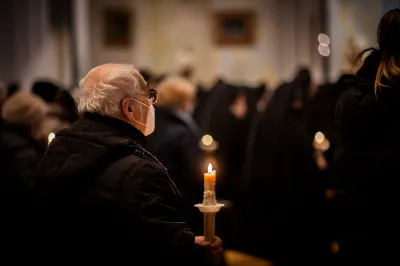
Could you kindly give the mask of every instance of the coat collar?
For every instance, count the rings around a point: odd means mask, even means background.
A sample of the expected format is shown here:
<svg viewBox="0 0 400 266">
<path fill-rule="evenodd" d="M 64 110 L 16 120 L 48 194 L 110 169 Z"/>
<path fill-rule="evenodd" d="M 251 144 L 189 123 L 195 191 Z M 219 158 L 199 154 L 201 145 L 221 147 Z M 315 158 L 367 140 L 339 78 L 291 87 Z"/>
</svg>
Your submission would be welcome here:
<svg viewBox="0 0 400 266">
<path fill-rule="evenodd" d="M 126 122 L 119 119 L 94 113 L 85 112 L 82 119 L 90 122 L 91 128 L 87 127 L 84 131 L 94 131 L 99 134 L 106 136 L 112 136 L 117 137 L 128 138 L 138 143 L 143 147 L 145 147 L 147 143 L 147 140 L 143 133 L 131 125 Z"/>
</svg>

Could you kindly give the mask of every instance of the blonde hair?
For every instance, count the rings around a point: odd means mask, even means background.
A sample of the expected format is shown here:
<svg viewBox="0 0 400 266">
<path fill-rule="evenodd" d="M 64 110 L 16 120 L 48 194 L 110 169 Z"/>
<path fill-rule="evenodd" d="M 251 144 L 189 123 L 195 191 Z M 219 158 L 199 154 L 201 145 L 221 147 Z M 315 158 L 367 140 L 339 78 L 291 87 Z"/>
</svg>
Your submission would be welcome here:
<svg viewBox="0 0 400 266">
<path fill-rule="evenodd" d="M 174 77 L 169 77 L 162 81 L 157 87 L 158 95 L 159 95 L 158 100 L 157 106 L 165 108 L 183 108 L 188 101 L 194 99 L 196 92 L 196 88 L 194 84 L 183 78 L 176 76 L 172 76 Z"/>
<path fill-rule="evenodd" d="M 103 115 L 114 116 L 118 114 L 121 110 L 121 101 L 126 98 L 130 97 L 135 98 L 138 100 L 145 96 L 146 88 L 146 82 L 138 70 L 131 65 L 119 64 L 104 64 L 94 68 L 81 80 L 77 97 L 77 105 L 80 113 L 88 112 L 99 113 Z"/>
<path fill-rule="evenodd" d="M 378 30 L 378 39 L 379 51 L 381 54 L 381 59 L 374 84 L 375 94 L 379 88 L 388 87 L 392 87 L 392 85 L 397 85 L 395 79 L 400 78 L 400 9 L 394 9 L 387 12 L 382 18 L 379 25 Z"/>
<path fill-rule="evenodd" d="M 6 100 L 3 106 L 2 111 L 2 118 L 7 122 L 11 124 L 18 125 L 27 126 L 32 128 L 38 126 L 45 118 L 49 111 L 49 107 L 40 97 L 31 93 L 21 91 L 16 93 Z"/>
</svg>

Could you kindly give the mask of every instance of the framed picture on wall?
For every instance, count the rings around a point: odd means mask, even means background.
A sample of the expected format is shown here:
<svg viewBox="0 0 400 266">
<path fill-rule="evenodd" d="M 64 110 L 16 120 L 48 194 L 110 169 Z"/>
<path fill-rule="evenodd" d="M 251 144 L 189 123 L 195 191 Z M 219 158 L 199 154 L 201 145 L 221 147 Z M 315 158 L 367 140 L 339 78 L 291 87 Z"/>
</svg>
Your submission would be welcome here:
<svg viewBox="0 0 400 266">
<path fill-rule="evenodd" d="M 215 14 L 215 27 L 214 38 L 217 45 L 250 45 L 254 43 L 255 37 L 255 19 L 256 19 L 254 11 L 223 11 Z"/>
<path fill-rule="evenodd" d="M 132 12 L 123 8 L 108 8 L 103 11 L 104 31 L 104 45 L 109 46 L 130 47 L 132 40 L 132 29 L 133 31 L 132 22 Z"/>
</svg>

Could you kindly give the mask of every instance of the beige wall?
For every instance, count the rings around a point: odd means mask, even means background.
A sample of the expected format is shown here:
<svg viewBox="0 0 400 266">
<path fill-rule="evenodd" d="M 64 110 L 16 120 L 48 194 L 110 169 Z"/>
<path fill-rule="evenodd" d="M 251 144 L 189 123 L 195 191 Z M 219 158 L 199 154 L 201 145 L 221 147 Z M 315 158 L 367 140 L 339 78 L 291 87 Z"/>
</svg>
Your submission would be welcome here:
<svg viewBox="0 0 400 266">
<path fill-rule="evenodd" d="M 0 10 L 1 16 L 6 19 L 0 27 L 0 56 L 1 60 L 0 65 L 0 79 L 5 82 L 19 81 L 22 90 L 30 90 L 33 82 L 40 78 L 53 80 L 62 84 L 68 85 L 72 83 L 70 47 L 67 32 L 64 30 L 55 31 L 51 26 L 49 20 L 49 8 L 48 1 L 44 0 L 15 0 L 13 1 L 6 1 Z"/>
<path fill-rule="evenodd" d="M 350 71 L 352 66 L 350 65 L 345 57 L 345 54 L 348 48 L 350 38 L 354 38 L 362 49 L 376 45 L 376 31 L 382 12 L 383 4 L 381 0 L 354 0 L 350 1 L 346 0 L 328 0 L 330 13 L 330 27 L 329 32 L 332 42 L 331 46 L 330 65 L 330 77 L 332 81 L 336 80 L 342 72 Z"/>
<path fill-rule="evenodd" d="M 312 13 L 317 14 L 315 0 L 305 0 L 309 4 L 298 7 L 295 0 L 197 0 L 99 0 L 91 0 L 91 57 L 92 66 L 108 62 L 132 63 L 140 67 L 147 67 L 159 73 L 169 72 L 176 72 L 180 67 L 179 59 L 189 46 L 193 51 L 192 58 L 197 68 L 196 75 L 198 80 L 207 83 L 211 82 L 218 76 L 222 76 L 231 81 L 252 84 L 265 80 L 273 84 L 277 83 L 286 78 L 290 78 L 299 63 L 313 66 L 317 71 L 319 64 L 318 58 L 312 62 L 310 55 L 313 51 L 317 54 L 317 46 L 314 51 L 310 49 L 311 33 L 317 38 L 317 33 L 311 31 L 312 27 L 310 17 Z M 213 43 L 212 34 L 212 22 L 214 11 L 231 9 L 248 9 L 253 10 L 257 13 L 256 35 L 256 41 L 252 46 L 232 47 L 218 47 Z M 134 45 L 128 49 L 119 49 L 105 47 L 102 42 L 102 23 L 101 10 L 112 5 L 131 9 L 135 13 L 134 30 Z"/>
<path fill-rule="evenodd" d="M 218 75 L 225 76 L 228 80 L 253 84 L 264 79 L 273 84 L 291 78 L 297 66 L 301 64 L 311 66 L 317 80 L 321 78 L 321 57 L 317 51 L 317 36 L 319 32 L 319 0 L 133 0 L 77 0 L 79 13 L 76 25 L 79 75 L 83 76 L 89 68 L 102 63 L 111 62 L 132 63 L 140 67 L 148 67 L 158 72 L 173 72 L 179 68 L 178 58 L 187 46 L 193 47 L 198 80 L 205 82 L 211 81 Z M 2 15 L 10 15 L 8 26 L 2 25 L 0 32 L 10 42 L 1 44 L 2 58 L 0 78 L 7 82 L 13 80 L 19 80 L 24 88 L 29 89 L 33 80 L 41 77 L 54 79 L 66 85 L 71 85 L 70 60 L 70 48 L 65 33 L 51 31 L 47 17 L 48 7 L 45 0 L 18 0 L 18 9 L 13 10 L 7 5 L 3 6 Z M 383 0 L 327 0 L 329 9 L 329 34 L 331 38 L 330 76 L 333 81 L 342 71 L 350 69 L 345 61 L 344 54 L 349 37 L 354 36 L 364 47 L 374 45 L 376 27 L 382 12 Z M 247 47 L 219 47 L 214 45 L 212 38 L 212 17 L 215 10 L 244 9 L 256 10 L 258 20 L 257 27 L 257 39 L 254 45 Z M 103 45 L 101 10 L 109 6 L 120 6 L 130 9 L 135 13 L 134 30 L 132 36 L 134 45 L 128 49 L 108 48 Z"/>
</svg>

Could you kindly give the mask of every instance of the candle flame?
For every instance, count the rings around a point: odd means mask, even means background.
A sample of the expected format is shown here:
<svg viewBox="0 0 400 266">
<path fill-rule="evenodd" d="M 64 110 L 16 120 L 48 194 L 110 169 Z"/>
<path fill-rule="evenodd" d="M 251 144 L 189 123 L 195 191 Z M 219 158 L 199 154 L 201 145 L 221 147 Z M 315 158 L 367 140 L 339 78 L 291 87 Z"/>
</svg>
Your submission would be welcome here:
<svg viewBox="0 0 400 266">
<path fill-rule="evenodd" d="M 323 141 L 324 143 L 325 138 L 324 134 L 321 132 L 317 132 L 315 135 L 315 139 L 316 143 L 321 144 Z"/>
<path fill-rule="evenodd" d="M 211 162 L 208 166 L 208 173 L 212 173 L 212 165 Z"/>
<path fill-rule="evenodd" d="M 212 144 L 213 142 L 213 137 L 209 135 L 205 135 L 202 137 L 202 141 L 204 145 L 208 146 Z"/>
<path fill-rule="evenodd" d="M 48 143 L 49 145 L 54 138 L 55 138 L 55 135 L 52 131 L 48 136 Z"/>
</svg>

